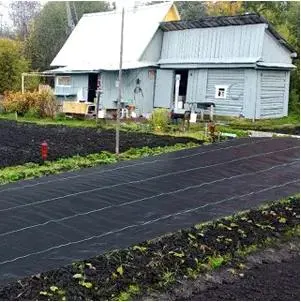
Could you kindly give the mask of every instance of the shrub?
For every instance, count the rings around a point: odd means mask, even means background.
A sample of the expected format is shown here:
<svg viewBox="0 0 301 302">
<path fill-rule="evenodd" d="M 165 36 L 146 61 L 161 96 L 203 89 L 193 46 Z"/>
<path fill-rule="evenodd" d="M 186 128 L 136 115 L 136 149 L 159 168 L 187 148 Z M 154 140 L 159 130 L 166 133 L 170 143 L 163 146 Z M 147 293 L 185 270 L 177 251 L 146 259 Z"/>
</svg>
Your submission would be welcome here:
<svg viewBox="0 0 301 302">
<path fill-rule="evenodd" d="M 168 109 L 158 108 L 154 110 L 152 114 L 151 121 L 152 128 L 156 131 L 162 132 L 160 131 L 166 131 L 169 121 Z"/>
<path fill-rule="evenodd" d="M 5 93 L 4 98 L 2 104 L 4 111 L 9 113 L 12 112 L 16 112 L 21 115 L 27 115 L 31 117 L 54 117 L 57 109 L 57 104 L 54 97 L 53 93 L 49 91 L 44 90 L 40 92 L 35 91 L 33 92 L 26 92 L 23 94 L 20 92 L 11 92 Z"/>
</svg>

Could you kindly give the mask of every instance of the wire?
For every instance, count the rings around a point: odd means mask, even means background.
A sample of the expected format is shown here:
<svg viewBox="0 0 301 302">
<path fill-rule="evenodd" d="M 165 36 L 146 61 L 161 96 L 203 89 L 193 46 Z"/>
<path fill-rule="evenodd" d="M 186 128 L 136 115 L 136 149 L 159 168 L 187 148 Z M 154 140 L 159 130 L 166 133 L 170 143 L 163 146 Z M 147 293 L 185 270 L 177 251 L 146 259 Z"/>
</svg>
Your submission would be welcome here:
<svg viewBox="0 0 301 302">
<path fill-rule="evenodd" d="M 33 225 L 3 233 L 0 234 L 0 237 L 2 237 L 31 229 L 41 226 L 44 226 L 51 223 L 55 223 L 76 218 L 80 216 L 84 216 L 102 211 L 112 208 L 116 208 L 134 204 L 147 200 L 159 197 L 178 193 L 193 189 L 198 189 L 204 186 L 214 184 L 218 182 L 223 182 L 223 181 L 241 177 L 249 175 L 249 176 L 254 175 L 272 170 L 276 168 L 288 166 L 293 165 L 299 161 L 294 161 L 294 162 L 277 165 L 266 169 L 259 170 L 255 172 L 245 173 L 223 178 L 209 182 L 204 182 L 198 185 L 190 186 L 180 189 L 164 193 L 157 194 L 152 196 L 134 200 L 115 205 L 105 206 L 107 207 L 100 208 L 85 212 L 83 212 L 57 219 L 52 219 L 45 222 Z"/>
<path fill-rule="evenodd" d="M 180 173 L 185 173 L 201 169 L 209 168 L 240 161 L 242 160 L 249 159 L 265 155 L 272 154 L 293 149 L 299 148 L 299 146 L 293 147 L 265 153 L 257 153 L 257 154 L 228 161 L 210 165 L 193 168 L 185 170 L 180 170 L 180 171 L 163 174 L 156 176 L 151 177 L 140 180 L 138 180 L 111 185 L 105 186 L 98 188 L 98 187 L 93 189 L 85 190 L 56 197 L 37 201 L 20 205 L 15 206 L 3 209 L 0 210 L 0 212 L 6 212 L 12 210 L 33 206 L 42 204 L 53 201 L 57 201 L 57 200 L 80 195 L 95 192 L 101 191 L 101 190 L 114 188 L 125 185 L 131 184 L 135 184 L 168 176 L 182 174 Z"/>
</svg>

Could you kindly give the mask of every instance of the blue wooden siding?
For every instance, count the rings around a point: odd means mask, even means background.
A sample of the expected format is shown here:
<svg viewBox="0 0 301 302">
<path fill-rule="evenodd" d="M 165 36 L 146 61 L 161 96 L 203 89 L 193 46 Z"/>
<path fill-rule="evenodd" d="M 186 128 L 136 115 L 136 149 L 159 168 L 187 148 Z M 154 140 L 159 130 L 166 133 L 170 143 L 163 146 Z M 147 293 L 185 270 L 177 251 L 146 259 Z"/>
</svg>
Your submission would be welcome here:
<svg viewBox="0 0 301 302">
<path fill-rule="evenodd" d="M 285 109 L 284 104 L 285 106 L 288 91 L 287 86 L 289 84 L 287 80 L 287 73 L 289 72 L 283 71 L 269 71 L 263 70 L 265 71 L 258 71 L 258 75 L 260 79 L 260 118 L 278 117 L 282 117 L 285 113 Z"/>
<path fill-rule="evenodd" d="M 244 69 L 208 69 L 207 82 L 206 97 L 206 101 L 214 102 L 216 105 L 215 111 L 217 115 L 239 116 L 243 109 L 244 105 Z M 215 97 L 216 85 L 228 85 L 228 90 L 226 95 L 226 99 L 216 99 Z"/>
<path fill-rule="evenodd" d="M 271 63 L 292 63 L 292 58 L 291 58 L 289 50 L 287 50 L 284 46 L 280 45 L 278 41 L 268 32 L 266 31 L 264 35 L 264 41 L 263 45 L 262 58 L 264 62 Z"/>
<path fill-rule="evenodd" d="M 154 91 L 154 87 L 155 75 L 154 77 L 148 72 L 154 69 L 150 68 L 140 68 L 142 69 L 126 70 L 123 71 L 122 92 L 123 100 L 127 102 L 136 106 L 139 113 L 151 113 L 153 106 Z M 118 89 L 115 85 L 118 78 L 118 72 L 114 71 L 104 71 L 101 73 L 102 77 L 103 93 L 101 97 L 101 104 L 104 108 L 109 109 L 116 108 L 116 103 L 113 102 L 117 100 L 118 93 Z M 140 86 L 142 90 L 142 93 L 135 93 L 134 91 L 137 86 L 135 81 L 139 78 L 140 82 Z"/>
<path fill-rule="evenodd" d="M 176 63 L 180 62 L 184 63 L 195 63 L 202 62 L 206 63 L 215 62 L 223 62 L 236 63 L 248 61 L 253 58 L 258 58 L 262 55 L 263 37 L 265 28 L 265 24 L 257 24 L 255 25 L 229 26 L 225 27 L 206 28 L 192 29 L 177 31 L 164 32 L 164 34 L 160 63 Z"/>
<path fill-rule="evenodd" d="M 157 62 L 160 58 L 161 50 L 162 46 L 163 34 L 162 30 L 159 29 L 155 34 L 143 53 L 140 59 L 142 61 L 153 62 Z"/>
<path fill-rule="evenodd" d="M 155 92 L 154 107 L 169 108 L 171 108 L 173 104 L 174 86 L 174 82 L 175 74 L 174 70 L 168 70 L 158 69 L 157 72 L 157 76 L 155 86 Z"/>
<path fill-rule="evenodd" d="M 62 74 L 60 75 L 56 75 L 55 80 L 55 89 L 54 94 L 62 98 L 72 95 L 78 96 L 77 95 L 78 92 L 81 88 L 83 91 L 84 99 L 88 100 L 87 99 L 88 95 L 88 74 L 74 74 L 70 75 L 66 74 Z M 71 78 L 71 85 L 69 86 L 58 86 L 57 83 L 57 77 L 59 77 L 60 76 L 70 76 Z M 78 98 L 76 97 L 72 99 L 76 100 Z"/>
<path fill-rule="evenodd" d="M 194 70 L 189 70 L 188 75 L 187 95 L 186 98 L 187 102 L 200 102 L 205 101 L 206 97 L 207 79 L 208 70 L 206 69 L 192 69 Z"/>
</svg>

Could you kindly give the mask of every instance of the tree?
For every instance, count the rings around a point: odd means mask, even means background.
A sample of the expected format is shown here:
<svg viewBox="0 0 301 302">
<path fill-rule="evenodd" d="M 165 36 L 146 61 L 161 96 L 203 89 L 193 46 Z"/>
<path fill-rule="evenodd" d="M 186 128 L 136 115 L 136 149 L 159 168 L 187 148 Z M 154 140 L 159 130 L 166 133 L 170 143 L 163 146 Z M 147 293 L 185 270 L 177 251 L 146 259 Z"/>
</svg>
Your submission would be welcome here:
<svg viewBox="0 0 301 302">
<path fill-rule="evenodd" d="M 40 13 L 35 19 L 31 26 L 29 35 L 25 42 L 25 50 L 27 58 L 31 61 L 33 70 L 44 70 L 48 69 L 51 62 L 55 56 L 59 51 L 67 39 L 68 37 L 68 25 L 65 2 L 47 2 Z M 74 6 L 79 20 L 84 13 L 99 12 L 109 10 L 109 5 L 107 2 L 97 1 L 81 1 L 79 2 L 75 2 L 71 5 Z"/>
<path fill-rule="evenodd" d="M 27 37 L 29 30 L 29 25 L 32 20 L 36 17 L 40 10 L 41 6 L 39 2 L 35 1 L 13 1 L 9 6 L 9 15 L 12 20 L 15 27 L 16 27 L 16 31 L 18 36 L 21 40 L 23 40 Z"/>
<path fill-rule="evenodd" d="M 14 90 L 15 91 L 20 90 L 21 86 L 21 73 L 29 70 L 29 62 L 24 58 L 23 53 L 23 46 L 21 42 L 16 41 L 9 39 L 5 38 L 0 40 L 0 71 L 1 69 L 0 76 L 0 94 L 6 91 Z"/>
<path fill-rule="evenodd" d="M 174 3 L 177 7 L 182 20 L 188 20 L 199 19 L 205 15 L 206 15 L 206 8 L 203 1 L 179 1 Z"/>
<path fill-rule="evenodd" d="M 212 16 L 223 15 L 236 15 L 242 13 L 243 9 L 243 2 L 241 1 L 211 1 L 209 2 L 205 2 L 206 12 L 207 14 Z"/>
</svg>

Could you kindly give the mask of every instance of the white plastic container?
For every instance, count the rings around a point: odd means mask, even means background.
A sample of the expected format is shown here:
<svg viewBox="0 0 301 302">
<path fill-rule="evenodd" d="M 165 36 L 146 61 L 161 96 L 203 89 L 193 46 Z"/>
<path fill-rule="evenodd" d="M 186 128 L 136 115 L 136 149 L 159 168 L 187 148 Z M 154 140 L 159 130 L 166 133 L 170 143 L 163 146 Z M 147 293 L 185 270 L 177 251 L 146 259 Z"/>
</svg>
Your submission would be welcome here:
<svg viewBox="0 0 301 302">
<path fill-rule="evenodd" d="M 197 113 L 191 113 L 190 116 L 190 122 L 192 123 L 196 123 L 197 119 Z"/>
</svg>

